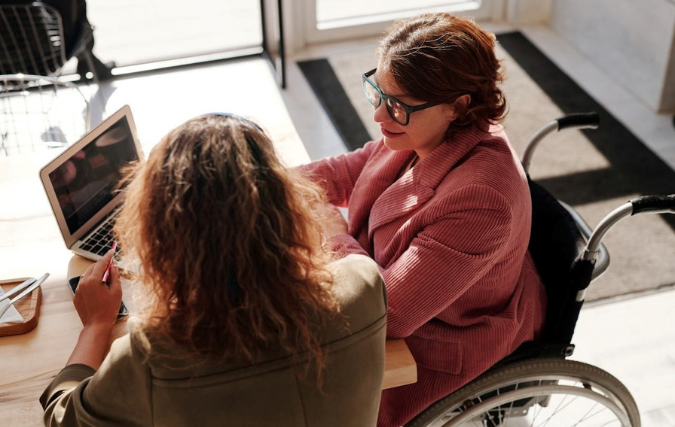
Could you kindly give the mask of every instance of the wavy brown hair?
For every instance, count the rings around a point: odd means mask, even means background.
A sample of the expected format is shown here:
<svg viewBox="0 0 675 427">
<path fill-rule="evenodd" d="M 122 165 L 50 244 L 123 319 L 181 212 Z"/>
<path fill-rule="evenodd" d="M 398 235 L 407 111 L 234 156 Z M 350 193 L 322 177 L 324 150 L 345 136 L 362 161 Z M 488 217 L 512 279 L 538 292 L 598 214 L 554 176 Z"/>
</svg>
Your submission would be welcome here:
<svg viewBox="0 0 675 427">
<path fill-rule="evenodd" d="M 281 165 L 270 140 L 256 124 L 237 116 L 205 115 L 193 119 L 174 129 L 159 142 L 145 164 L 137 165 L 129 177 L 124 206 L 114 228 L 126 256 L 137 258 L 141 266 L 135 278 L 147 288 L 151 303 L 142 316 L 153 331 L 171 339 L 190 354 L 212 361 L 220 361 L 229 358 L 251 362 L 265 349 L 280 348 L 296 356 L 309 351 L 319 373 L 325 364 L 318 336 L 309 324 L 339 310 L 330 290 L 332 275 L 325 267 L 331 255 L 322 250 L 322 228 L 317 212 L 324 200 L 320 189 L 297 172 Z"/>
<path fill-rule="evenodd" d="M 499 122 L 505 117 L 506 105 L 504 96 L 498 85 L 503 79 L 500 63 L 494 54 L 495 36 L 483 30 L 472 20 L 447 13 L 427 13 L 412 18 L 396 21 L 389 28 L 378 49 L 378 56 L 385 69 L 390 72 L 399 86 L 410 96 L 428 102 L 451 103 L 464 94 L 468 94 L 472 97 L 468 106 L 448 128 L 449 134 L 462 128 L 476 126 L 486 131 L 490 124 Z"/>
</svg>

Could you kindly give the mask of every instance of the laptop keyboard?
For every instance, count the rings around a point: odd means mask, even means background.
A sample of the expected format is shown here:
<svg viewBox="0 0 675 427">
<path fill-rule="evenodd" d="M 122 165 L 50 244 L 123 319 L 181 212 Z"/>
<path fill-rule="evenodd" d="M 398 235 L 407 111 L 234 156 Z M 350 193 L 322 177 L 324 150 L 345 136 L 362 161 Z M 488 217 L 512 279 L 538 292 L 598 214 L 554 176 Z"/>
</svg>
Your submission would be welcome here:
<svg viewBox="0 0 675 427">
<path fill-rule="evenodd" d="M 106 254 L 110 250 L 113 240 L 112 230 L 117 212 L 109 216 L 105 221 L 95 232 L 88 236 L 84 242 L 80 247 L 80 249 L 102 256 Z"/>
</svg>

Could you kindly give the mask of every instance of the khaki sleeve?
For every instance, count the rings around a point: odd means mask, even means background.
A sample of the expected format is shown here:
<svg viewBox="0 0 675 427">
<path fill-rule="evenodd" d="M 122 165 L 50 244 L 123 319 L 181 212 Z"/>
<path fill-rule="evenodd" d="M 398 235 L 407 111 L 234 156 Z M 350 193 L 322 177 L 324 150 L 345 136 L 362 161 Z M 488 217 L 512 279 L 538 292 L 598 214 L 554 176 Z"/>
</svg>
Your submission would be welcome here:
<svg viewBox="0 0 675 427">
<path fill-rule="evenodd" d="M 55 378 L 39 399 L 45 410 L 44 421 L 46 426 L 142 426 L 152 425 L 151 396 L 151 378 L 144 354 L 132 345 L 130 336 L 126 335 L 113 343 L 111 350 L 98 372 L 85 365 L 70 365 L 63 369 Z"/>
</svg>

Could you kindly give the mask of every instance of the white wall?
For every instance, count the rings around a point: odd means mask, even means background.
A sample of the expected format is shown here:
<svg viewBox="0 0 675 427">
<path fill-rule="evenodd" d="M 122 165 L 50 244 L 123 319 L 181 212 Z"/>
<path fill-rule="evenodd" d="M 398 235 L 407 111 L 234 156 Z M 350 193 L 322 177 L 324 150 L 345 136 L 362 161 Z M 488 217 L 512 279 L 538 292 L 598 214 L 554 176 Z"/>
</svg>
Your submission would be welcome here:
<svg viewBox="0 0 675 427">
<path fill-rule="evenodd" d="M 514 25 L 537 24 L 547 24 L 549 21 L 553 0 L 506 0 L 508 1 L 506 9 L 506 18 L 509 23 Z"/>
<path fill-rule="evenodd" d="M 675 0 L 555 0 L 551 13 L 551 26 L 559 34 L 570 42 L 599 66 L 611 77 L 647 104 L 652 110 L 659 111 L 675 110 Z"/>
</svg>

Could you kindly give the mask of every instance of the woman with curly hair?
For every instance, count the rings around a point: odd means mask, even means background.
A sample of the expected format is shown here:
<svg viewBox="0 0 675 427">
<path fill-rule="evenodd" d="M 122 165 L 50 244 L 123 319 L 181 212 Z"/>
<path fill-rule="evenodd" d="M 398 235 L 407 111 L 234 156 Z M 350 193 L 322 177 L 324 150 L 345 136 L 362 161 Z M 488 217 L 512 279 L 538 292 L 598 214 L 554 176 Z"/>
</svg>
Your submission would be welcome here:
<svg viewBox="0 0 675 427">
<path fill-rule="evenodd" d="M 505 99 L 498 85 L 501 81 L 500 65 L 494 54 L 495 38 L 470 20 L 444 13 L 430 13 L 394 23 L 380 42 L 377 67 L 363 75 L 363 89 L 384 136 L 351 153 L 314 162 L 302 168 L 311 179 L 323 186 L 332 205 L 349 208 L 348 222 L 334 216 L 330 244 L 341 255 L 360 254 L 371 256 L 379 265 L 389 297 L 387 337 L 404 338 L 418 366 L 417 383 L 383 391 L 378 426 L 401 426 L 432 404 L 487 370 L 524 342 L 535 339 L 542 331 L 546 302 L 545 292 L 528 251 L 531 220 L 531 204 L 526 176 L 500 122 L 506 113 Z"/>
<path fill-rule="evenodd" d="M 319 187 L 281 164 L 268 137 L 255 123 L 231 114 L 209 114 L 192 119 L 170 132 L 153 150 L 147 162 L 132 167 L 123 208 L 114 227 L 125 258 L 136 261 L 140 267 L 131 277 L 147 292 L 146 307 L 137 318 L 129 319 L 129 333 L 115 341 L 106 357 L 106 350 L 122 296 L 118 269 L 113 262 L 109 287 L 100 283 L 112 252 L 90 267 L 81 280 L 73 301 L 84 325 L 72 357 L 41 397 L 47 425 L 201 426 L 216 425 L 244 426 L 265 425 L 288 426 L 372 426 L 376 421 L 384 367 L 384 343 L 386 328 L 386 304 L 383 281 L 374 261 L 359 254 L 332 262 L 332 255 L 323 249 L 325 203 Z"/>
</svg>

